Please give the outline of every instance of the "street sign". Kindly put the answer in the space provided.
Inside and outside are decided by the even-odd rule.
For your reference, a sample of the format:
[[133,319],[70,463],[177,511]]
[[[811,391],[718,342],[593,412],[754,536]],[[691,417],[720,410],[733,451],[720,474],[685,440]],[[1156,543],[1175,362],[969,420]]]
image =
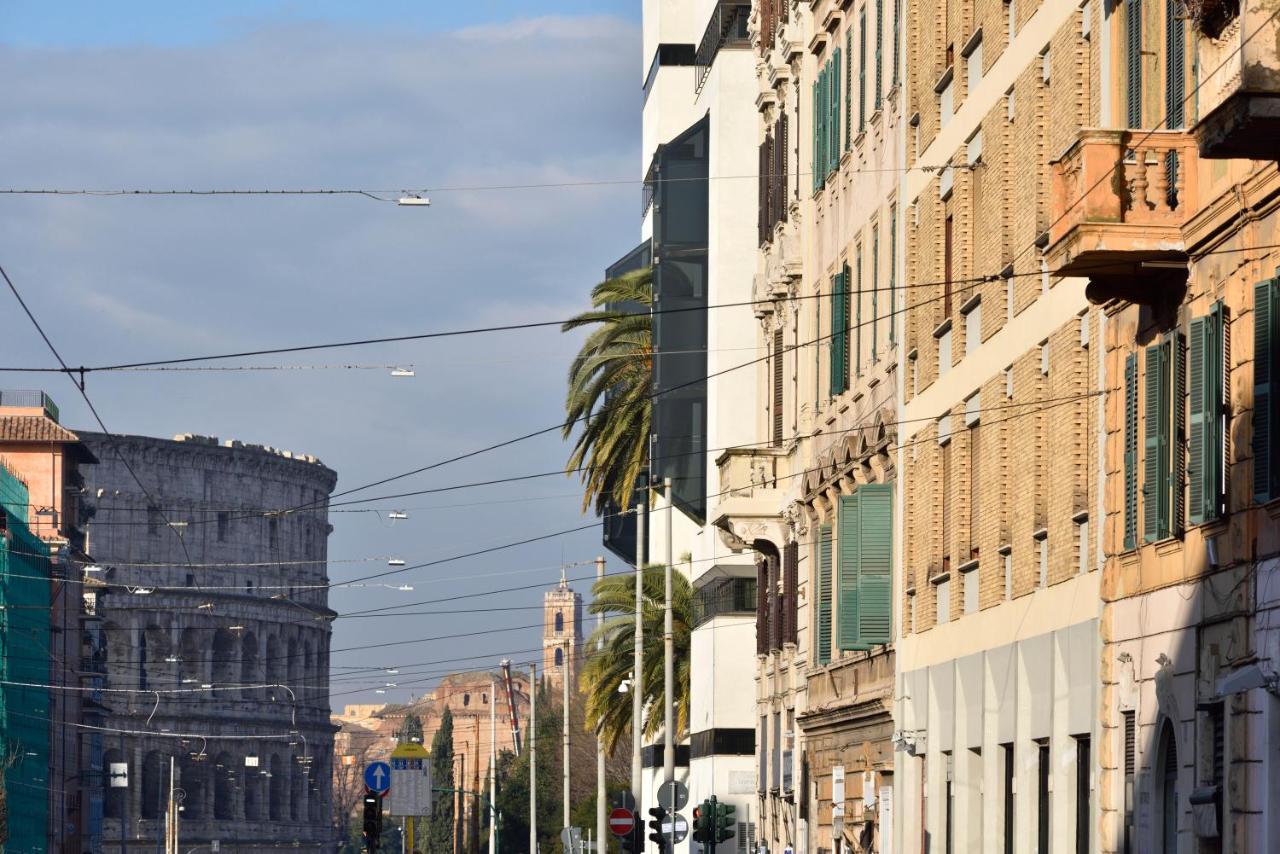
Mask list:
[[669,810],[674,811],[684,808],[688,801],[688,791],[684,784],[676,779],[668,783],[664,783],[658,790],[658,803]]
[[628,809],[634,813],[637,808],[636,801],[632,793],[628,790],[621,790],[616,795],[614,800],[615,805]]
[[662,823],[662,832],[664,836],[670,838],[673,843],[678,843],[682,841],[686,838],[688,831],[688,823],[684,816],[677,813],[669,820]]
[[630,809],[623,807],[615,807],[610,814],[608,820],[609,829],[614,836],[623,837],[631,834],[635,826],[635,815]]
[[582,841],[582,833],[580,829],[576,827],[567,827],[562,829],[560,836],[562,842],[563,850],[568,854],[576,854],[581,851]]
[[429,817],[432,813],[432,778],[431,757],[429,751],[418,743],[405,743],[397,746],[392,752],[390,758],[390,795],[386,814],[400,816]]
[[128,763],[109,763],[109,776],[111,788],[124,788],[128,787]]
[[376,761],[367,765],[364,772],[364,783],[369,790],[378,794],[386,793],[391,784],[391,770],[388,762]]

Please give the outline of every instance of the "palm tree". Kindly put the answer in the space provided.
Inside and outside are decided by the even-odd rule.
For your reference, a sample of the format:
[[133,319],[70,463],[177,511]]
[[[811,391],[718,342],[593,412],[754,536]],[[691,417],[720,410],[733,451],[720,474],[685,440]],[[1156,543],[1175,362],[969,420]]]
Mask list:
[[[608,752],[612,751],[631,725],[632,703],[631,696],[618,691],[633,669],[635,597],[633,575],[625,574],[603,578],[595,583],[589,612],[608,616],[603,625],[586,641],[589,657],[581,675],[581,686],[586,696],[586,720],[589,730],[599,727]],[[644,735],[651,738],[657,735],[664,722],[663,704],[664,698],[663,605],[665,586],[663,565],[648,565],[644,570],[642,592],[643,639],[641,685],[644,710]],[[675,738],[677,742],[687,734],[689,718],[691,632],[694,620],[695,596],[691,581],[677,569],[672,574],[672,602],[675,674]],[[598,654],[595,649],[602,640],[603,652]]]
[[580,421],[585,423],[575,442],[566,470],[581,471],[584,489],[583,511],[594,504],[597,513],[603,513],[611,500],[618,507],[627,507],[645,462],[651,424],[652,332],[649,310],[653,300],[652,268],[646,268],[598,283],[591,294],[593,308],[562,324],[562,332],[595,324],[569,368],[564,435],[567,439]]

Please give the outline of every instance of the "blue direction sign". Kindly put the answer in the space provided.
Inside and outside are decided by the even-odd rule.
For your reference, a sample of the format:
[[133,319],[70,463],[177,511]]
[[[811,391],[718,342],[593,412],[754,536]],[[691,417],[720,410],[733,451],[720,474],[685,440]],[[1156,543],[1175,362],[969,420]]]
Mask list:
[[383,761],[376,761],[367,765],[364,774],[364,781],[367,788],[377,794],[383,794],[390,788],[391,780],[391,770],[389,764]]

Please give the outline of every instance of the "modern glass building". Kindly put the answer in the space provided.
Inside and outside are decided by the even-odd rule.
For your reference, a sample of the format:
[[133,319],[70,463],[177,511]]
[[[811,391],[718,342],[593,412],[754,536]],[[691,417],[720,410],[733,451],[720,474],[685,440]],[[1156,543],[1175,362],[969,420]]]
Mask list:
[[0,518],[4,529],[0,543],[0,757],[3,761],[4,794],[7,817],[7,839],[0,840],[3,850],[14,854],[45,851],[49,799],[50,719],[49,673],[50,651],[50,597],[49,552],[45,543],[31,532],[26,522],[29,500],[27,486],[0,463]]

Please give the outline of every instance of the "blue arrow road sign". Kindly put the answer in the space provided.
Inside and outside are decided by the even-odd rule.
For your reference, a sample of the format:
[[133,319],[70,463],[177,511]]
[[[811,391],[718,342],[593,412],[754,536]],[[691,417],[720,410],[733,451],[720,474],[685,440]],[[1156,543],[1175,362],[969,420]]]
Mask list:
[[380,760],[369,764],[366,768],[364,774],[364,781],[367,788],[376,793],[381,794],[385,792],[390,788],[391,774],[389,764]]

